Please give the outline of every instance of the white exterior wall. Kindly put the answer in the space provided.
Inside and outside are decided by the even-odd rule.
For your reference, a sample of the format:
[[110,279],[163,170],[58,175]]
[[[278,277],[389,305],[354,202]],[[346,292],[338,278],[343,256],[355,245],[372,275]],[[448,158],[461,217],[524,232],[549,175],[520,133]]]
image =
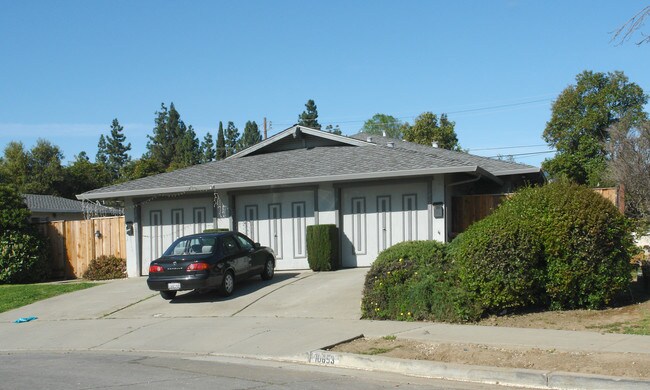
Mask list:
[[137,223],[136,212],[132,199],[126,199],[124,205],[125,223],[133,222],[133,234],[131,235],[127,234],[125,239],[126,251],[127,273],[128,277],[136,277],[140,276],[140,268],[138,262],[139,245],[138,238],[138,232],[139,224]]
[[[330,183],[324,183],[313,189],[287,190],[275,192],[247,193],[234,195],[236,210],[231,208],[231,195],[219,192],[219,203],[213,193],[200,198],[173,198],[145,203],[141,207],[139,227],[132,201],[128,199],[125,204],[126,221],[134,221],[134,236],[126,236],[127,256],[127,272],[130,277],[147,274],[150,261],[161,255],[177,236],[192,234],[207,228],[225,228],[242,232],[263,245],[274,248],[277,256],[276,269],[309,269],[306,253],[306,226],[317,224],[339,224],[342,261],[343,267],[370,266],[382,249],[406,240],[425,240],[432,239],[444,242],[446,238],[447,203],[445,197],[444,175],[426,181],[377,184],[336,187]],[[194,220],[196,209],[204,210],[204,221],[200,227]],[[141,234],[142,258],[138,265],[138,234],[139,230]],[[182,214],[182,224],[176,226],[172,220],[173,215]],[[336,209],[338,191],[341,191],[340,212]],[[364,209],[362,215],[356,215],[360,208]],[[273,219],[271,213],[277,213],[279,218]],[[387,206],[387,212],[380,211]],[[158,217],[158,226],[154,223]]]
[[274,250],[276,257],[276,268],[280,270],[309,268],[306,247],[306,226],[315,224],[314,190],[238,195],[236,199],[237,230],[247,235],[255,241]]
[[[171,244],[174,240],[182,236],[202,232],[205,228],[213,228],[213,197],[204,198],[183,198],[160,201],[152,201],[144,204],[141,208],[142,230],[142,247],[141,272],[143,276],[148,274],[149,263],[159,257]],[[176,218],[182,223],[176,224]]]

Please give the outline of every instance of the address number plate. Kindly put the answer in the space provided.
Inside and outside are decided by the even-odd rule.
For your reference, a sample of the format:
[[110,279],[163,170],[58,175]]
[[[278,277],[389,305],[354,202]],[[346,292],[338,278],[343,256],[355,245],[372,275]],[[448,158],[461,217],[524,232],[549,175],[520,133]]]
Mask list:
[[168,290],[180,290],[181,286],[181,284],[179,283],[168,283]]
[[325,365],[336,365],[338,362],[336,356],[337,355],[325,353],[320,351],[314,351],[310,353],[310,363]]

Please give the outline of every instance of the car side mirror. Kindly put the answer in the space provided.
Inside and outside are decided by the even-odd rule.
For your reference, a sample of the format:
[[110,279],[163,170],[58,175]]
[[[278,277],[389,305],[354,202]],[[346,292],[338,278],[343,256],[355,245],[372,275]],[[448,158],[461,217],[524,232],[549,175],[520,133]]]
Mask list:
[[258,242],[256,242],[255,244],[254,242],[254,247],[255,249],[259,249],[261,246],[262,245]]

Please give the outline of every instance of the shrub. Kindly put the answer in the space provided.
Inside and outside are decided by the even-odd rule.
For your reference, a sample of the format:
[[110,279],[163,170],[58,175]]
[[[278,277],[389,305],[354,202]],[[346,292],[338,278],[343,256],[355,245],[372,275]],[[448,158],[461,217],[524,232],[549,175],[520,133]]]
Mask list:
[[307,250],[308,262],[311,269],[315,271],[329,271],[338,269],[340,265],[339,257],[338,253],[339,249],[338,230],[336,226],[328,224],[329,225],[313,225],[307,226]]
[[16,189],[8,185],[0,185],[0,235],[9,230],[14,231],[20,231],[26,229],[28,225],[28,219],[31,214],[20,194],[16,190]]
[[208,228],[210,229],[206,229],[202,232],[206,233],[210,233],[227,232],[231,230],[227,228]]
[[101,256],[91,261],[88,268],[83,275],[83,279],[96,280],[103,280],[124,278],[127,276],[126,271],[126,263],[125,259],[120,258],[113,256]]
[[459,288],[454,272],[446,258],[446,245],[435,241],[410,241],[396,244],[380,253],[367,274],[364,286],[362,302],[362,317],[372,319],[460,321],[476,318],[472,305],[467,305],[466,296]]
[[488,312],[537,304],[554,309],[597,308],[609,303],[614,296],[626,288],[630,280],[630,257],[632,245],[630,225],[614,206],[600,195],[585,187],[565,182],[558,182],[539,187],[523,189],[506,201],[489,216],[475,224],[451,243],[450,254],[458,269],[461,282],[476,299],[484,311]]
[[484,312],[493,313],[508,309],[525,307],[545,302],[544,286],[544,260],[542,244],[533,230],[528,227],[526,219],[514,218],[504,207],[490,216],[474,224],[465,232],[457,237],[450,246],[449,252],[458,270],[458,276],[462,285],[472,299]]
[[0,283],[31,283],[44,281],[48,279],[49,275],[49,265],[47,261],[46,250],[46,242],[34,232],[30,232],[28,228],[26,231],[5,231],[0,237]]

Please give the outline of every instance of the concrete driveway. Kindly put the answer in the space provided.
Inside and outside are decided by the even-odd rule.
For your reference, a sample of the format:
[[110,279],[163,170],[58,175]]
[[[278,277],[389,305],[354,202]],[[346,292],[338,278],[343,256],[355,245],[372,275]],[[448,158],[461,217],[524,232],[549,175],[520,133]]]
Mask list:
[[259,317],[292,318],[354,319],[360,318],[360,302],[364,278],[368,269],[359,268],[327,272],[315,273],[311,271],[278,271],[272,280],[264,281],[256,277],[238,283],[232,296],[226,298],[213,291],[202,293],[192,292],[182,292],[172,301],[163,300],[159,294],[148,289],[145,277],[113,281],[93,288],[59,296],[8,312],[0,314],[0,322],[11,321],[23,316],[36,316],[41,320],[70,320],[107,318],[124,319],[209,317]]

